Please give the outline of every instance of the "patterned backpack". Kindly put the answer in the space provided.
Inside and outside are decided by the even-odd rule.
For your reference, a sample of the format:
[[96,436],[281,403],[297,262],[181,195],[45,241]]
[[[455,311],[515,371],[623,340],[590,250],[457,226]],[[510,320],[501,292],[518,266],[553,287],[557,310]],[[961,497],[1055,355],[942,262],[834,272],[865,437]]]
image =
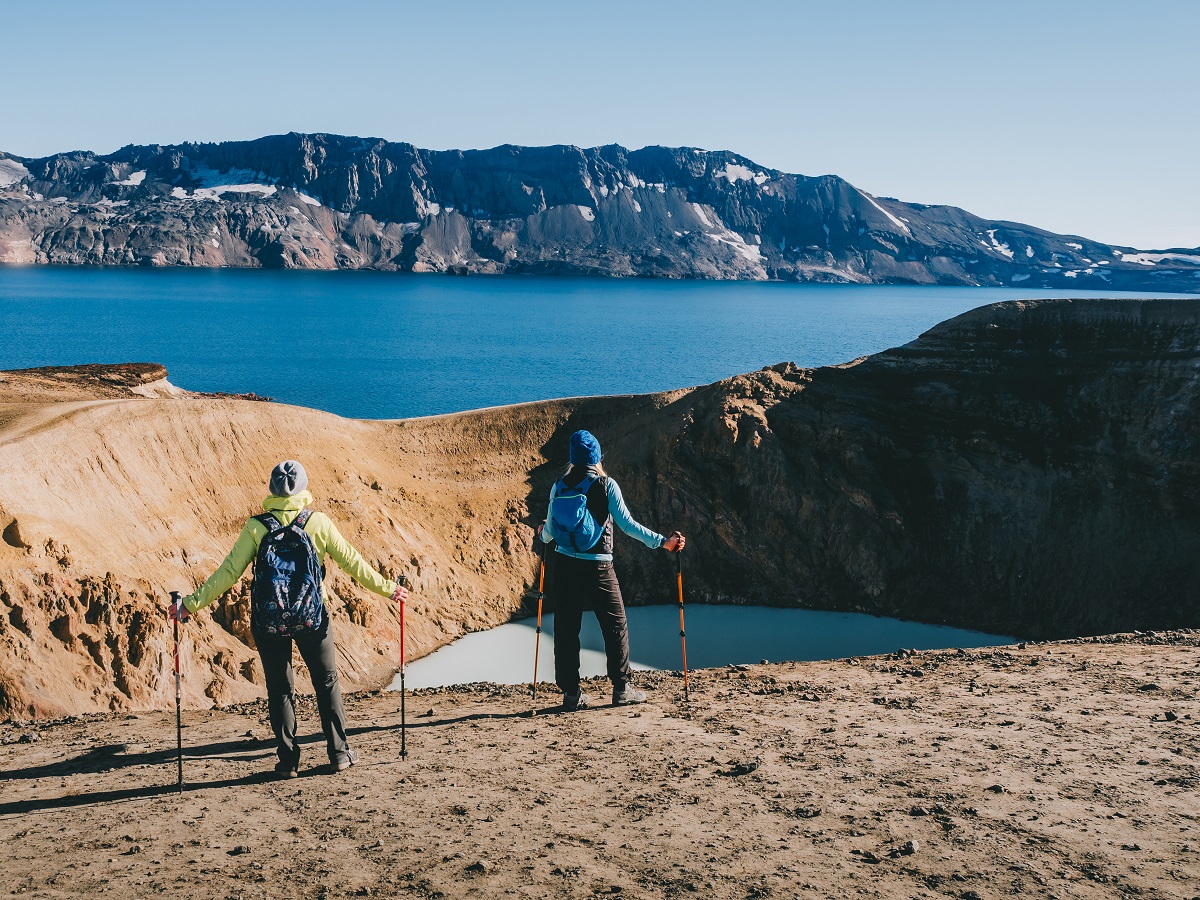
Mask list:
[[290,525],[284,526],[270,512],[256,517],[269,531],[261,540],[255,560],[251,596],[251,616],[253,628],[265,634],[291,636],[317,630],[322,626],[324,619],[322,588],[324,572],[311,537],[303,530],[311,515],[311,510],[302,510]]

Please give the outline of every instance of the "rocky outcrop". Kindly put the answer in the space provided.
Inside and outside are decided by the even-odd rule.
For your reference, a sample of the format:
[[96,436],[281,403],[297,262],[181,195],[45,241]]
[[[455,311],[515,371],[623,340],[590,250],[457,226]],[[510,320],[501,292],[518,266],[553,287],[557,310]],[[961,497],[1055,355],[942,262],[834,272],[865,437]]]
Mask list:
[[835,176],[808,177],[768,169],[736,154],[684,148],[499,147],[481,151],[428,151],[409,144],[331,135],[288,134],[244,142],[127,147],[103,157],[84,151],[31,160],[0,154],[0,263],[347,268],[460,273],[555,273],[630,276],[1200,291],[1200,249],[1145,252],[1052,233],[1018,223],[984,220],[960,209],[873,197]]
[[[622,480],[634,508],[652,508],[654,522],[679,523],[693,534],[689,581],[694,598],[715,602],[758,602],[868,611],[1030,637],[1053,637],[1200,624],[1200,303],[1185,301],[1029,301],[984,307],[939,325],[911,344],[844,366],[805,371],[786,364],[700,389],[672,404],[674,425],[611,422],[621,435],[611,456],[633,475]],[[630,554],[628,579],[650,596],[664,574]]]
[[[467,632],[496,625],[518,613],[537,572],[530,540],[576,427],[594,430],[637,518],[661,530],[679,528],[690,537],[684,561],[689,602],[758,603],[865,611],[1036,638],[1200,625],[1200,299],[1173,301],[1031,301],[987,306],[939,325],[911,344],[841,366],[807,370],[784,364],[703,387],[664,394],[564,400],[397,422],[354,421],[296,407],[190,395],[151,399],[128,393],[159,368],[3,374],[0,384],[0,710],[22,715],[169,705],[166,591],[195,584],[214,569],[261,498],[267,473],[282,454],[304,460],[317,501],[377,568],[412,578],[408,651],[418,656]],[[188,628],[186,701],[192,706],[240,701],[261,694],[244,582]],[[389,677],[396,657],[396,610],[334,570],[328,585],[346,683],[362,687]],[[615,562],[629,603],[671,602],[674,563],[664,555],[625,545]],[[38,380],[69,379],[72,392],[31,399]]]

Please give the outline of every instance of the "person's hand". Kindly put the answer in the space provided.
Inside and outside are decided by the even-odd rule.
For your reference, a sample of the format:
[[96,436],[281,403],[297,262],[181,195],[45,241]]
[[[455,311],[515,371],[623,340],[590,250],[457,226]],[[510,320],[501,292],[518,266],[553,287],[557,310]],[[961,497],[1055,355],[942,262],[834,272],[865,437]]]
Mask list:
[[189,620],[190,614],[181,599],[178,603],[174,602],[170,603],[168,607],[169,615],[172,621],[183,623]]
[[397,603],[407,602],[409,595],[409,589],[402,583],[398,583],[396,588],[391,597],[392,602]]
[[681,533],[676,531],[671,534],[663,543],[662,548],[668,552],[678,552],[683,550],[686,543],[686,539]]

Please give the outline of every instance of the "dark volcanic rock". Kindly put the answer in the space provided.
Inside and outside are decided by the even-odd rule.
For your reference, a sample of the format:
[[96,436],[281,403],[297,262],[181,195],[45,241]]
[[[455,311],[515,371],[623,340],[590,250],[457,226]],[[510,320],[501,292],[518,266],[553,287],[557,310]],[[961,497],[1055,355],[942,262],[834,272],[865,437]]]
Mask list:
[[955,207],[929,206],[873,197],[835,176],[807,177],[768,169],[734,153],[657,147],[631,151],[615,145],[594,148],[505,146],[479,151],[430,151],[377,139],[292,133],[243,142],[124,148],[105,157],[79,151],[36,160],[0,155],[0,262],[372,269],[466,273],[530,272],[638,276],[1175,290],[1200,291],[1200,251],[1149,253],[1054,234],[1016,223],[984,220]]
[[[1037,638],[1200,625],[1200,301],[1113,301],[1035,301],[990,305],[943,323],[910,344],[848,365],[803,371],[787,363],[696,390],[667,407],[678,427],[663,431],[662,420],[609,400],[584,405],[558,432],[548,457],[566,456],[566,437],[577,426],[602,434],[610,469],[645,520],[689,534],[684,570],[689,602],[754,602],[866,611]],[[670,562],[654,555],[618,554],[617,568],[630,596],[666,601],[674,570]]]

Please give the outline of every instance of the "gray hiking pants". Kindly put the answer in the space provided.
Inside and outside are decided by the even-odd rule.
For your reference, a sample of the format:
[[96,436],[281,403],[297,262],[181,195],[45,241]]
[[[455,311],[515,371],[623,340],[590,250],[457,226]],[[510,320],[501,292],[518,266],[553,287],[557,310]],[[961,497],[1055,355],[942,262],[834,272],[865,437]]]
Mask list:
[[330,762],[336,763],[345,758],[348,752],[345,714],[336,665],[336,650],[327,613],[321,630],[292,637],[254,634],[265,675],[270,720],[277,742],[277,751],[280,763],[293,767],[299,763],[300,750],[296,740],[297,727],[292,660],[292,646],[294,642],[309,672],[315,693]]
[[577,559],[553,552],[547,593],[555,614],[554,639],[555,675],[557,684],[566,695],[579,693],[580,633],[583,611],[590,610],[596,615],[604,640],[608,675],[616,691],[625,687],[631,675],[627,621],[620,587],[611,563]]

